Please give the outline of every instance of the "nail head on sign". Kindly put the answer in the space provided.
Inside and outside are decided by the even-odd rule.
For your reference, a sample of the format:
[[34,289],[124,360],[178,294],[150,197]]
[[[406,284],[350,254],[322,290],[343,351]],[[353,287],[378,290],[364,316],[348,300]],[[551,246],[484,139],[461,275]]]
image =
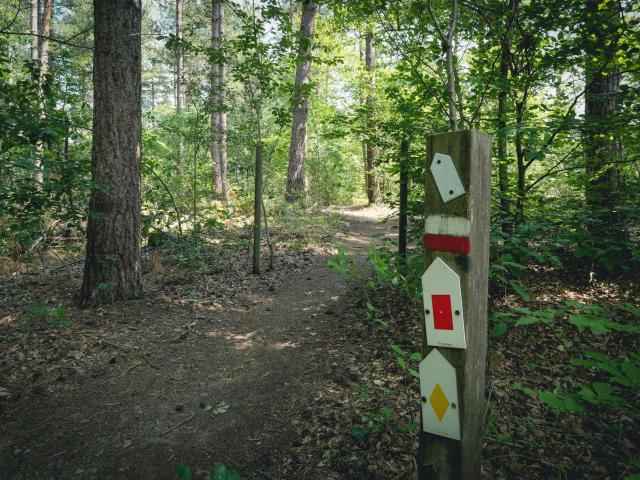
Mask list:
[[422,402],[426,403],[427,402],[427,398],[424,396],[421,397],[422,401]]
[[430,310],[429,309],[425,309],[425,314],[429,315],[430,314]]
[[457,407],[457,405],[454,401],[452,404],[451,402],[451,407],[452,409],[456,409]]

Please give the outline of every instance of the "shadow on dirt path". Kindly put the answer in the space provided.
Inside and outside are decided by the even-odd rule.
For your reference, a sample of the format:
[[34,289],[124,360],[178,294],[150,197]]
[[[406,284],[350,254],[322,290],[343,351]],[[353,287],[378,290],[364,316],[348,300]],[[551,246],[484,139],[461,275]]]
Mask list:
[[[174,479],[176,463],[190,465],[196,478],[203,478],[216,461],[238,469],[244,478],[285,478],[277,475],[279,462],[295,438],[291,420],[307,407],[317,393],[346,374],[336,364],[339,352],[352,348],[357,339],[347,338],[340,326],[342,312],[353,303],[353,293],[338,274],[327,269],[327,255],[314,254],[304,268],[292,272],[277,285],[259,284],[240,305],[220,311],[193,308],[172,302],[132,302],[118,310],[117,324],[109,337],[94,342],[95,356],[91,364],[58,379],[58,385],[16,385],[14,397],[0,402],[0,479]],[[347,224],[337,239],[361,260],[375,235],[396,233],[392,223],[379,224],[390,212],[380,207],[338,211]],[[109,311],[97,310],[96,315],[109,315]],[[312,471],[307,478],[319,478]]]

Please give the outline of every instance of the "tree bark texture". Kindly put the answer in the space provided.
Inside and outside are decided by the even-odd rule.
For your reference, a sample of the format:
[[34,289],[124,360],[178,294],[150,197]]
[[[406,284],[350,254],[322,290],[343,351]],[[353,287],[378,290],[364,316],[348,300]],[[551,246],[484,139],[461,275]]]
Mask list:
[[400,178],[399,213],[399,230],[398,251],[401,256],[401,260],[403,264],[406,262],[407,238],[408,197],[408,183],[409,151],[410,144],[408,140],[404,139],[400,143]]
[[517,6],[517,0],[508,0],[508,8],[505,18],[505,29],[504,36],[501,41],[501,53],[499,71],[500,78],[499,83],[497,125],[498,129],[497,140],[498,166],[498,175],[500,195],[500,209],[503,219],[508,218],[510,209],[508,190],[509,190],[508,161],[508,154],[506,130],[507,120],[507,102],[509,90],[509,65],[511,54],[511,32]]
[[255,172],[254,195],[254,221],[252,271],[253,274],[260,274],[261,270],[261,208],[263,204],[263,145],[259,141],[256,146],[255,155]]
[[[594,238],[613,238],[619,241],[628,241],[628,231],[625,218],[618,208],[621,201],[620,192],[624,179],[617,164],[622,156],[620,137],[616,123],[616,105],[620,87],[621,73],[615,59],[618,47],[613,39],[617,35],[616,28],[620,23],[619,16],[610,6],[603,9],[601,0],[589,0],[585,6],[593,25],[586,33],[594,38],[586,43],[585,75],[586,79],[584,144],[586,172],[588,176],[585,191],[586,202],[592,213],[588,228]],[[601,25],[609,25],[609,31],[602,30]],[[623,255],[630,256],[627,250]]]
[[451,10],[449,28],[446,38],[443,44],[445,52],[445,56],[447,76],[447,87],[449,102],[449,115],[451,131],[456,131],[458,128],[458,119],[456,103],[456,84],[454,66],[454,51],[453,53],[455,31],[458,17],[458,8],[457,0],[451,0]]
[[526,187],[526,166],[525,162],[522,129],[522,125],[524,113],[524,99],[521,101],[517,101],[515,105],[516,115],[516,127],[515,142],[517,166],[517,193],[516,208],[515,223],[518,225],[524,222],[525,215]]
[[304,169],[305,151],[307,132],[307,123],[309,104],[309,96],[306,90],[310,77],[313,35],[318,7],[312,0],[303,0],[299,37],[298,61],[296,72],[293,115],[288,170],[286,201],[295,201],[307,190],[307,186]]
[[367,135],[370,139],[365,142],[364,153],[365,151],[365,176],[367,195],[369,204],[377,203],[381,199],[379,178],[376,171],[377,161],[377,152],[375,146],[371,140],[375,129],[374,118],[374,92],[376,84],[375,67],[375,53],[373,43],[373,35],[370,31],[365,34],[365,67],[368,74],[369,84],[367,94],[365,98],[367,116],[366,123]]
[[[175,100],[176,112],[179,116],[184,105],[185,96],[184,81],[184,53],[180,44],[178,44],[176,51],[175,78]],[[183,5],[183,0],[176,0],[175,5],[175,36],[179,43],[182,39],[182,27]],[[184,159],[184,146],[181,133],[179,133],[177,152],[177,161],[179,166],[182,166]]]
[[87,243],[83,282],[79,297],[80,306],[92,306],[127,299],[140,298],[142,291],[140,237],[141,217],[140,173],[141,141],[141,0],[94,0],[94,68],[93,72],[94,92],[92,178],[97,186],[91,191],[87,228]]
[[30,22],[31,44],[30,48],[31,52],[31,59],[37,63],[39,60],[39,38],[38,36],[40,31],[39,26],[39,0],[31,0],[30,5]]
[[[181,44],[177,46],[176,53],[175,76],[175,99],[176,111],[179,112],[184,105],[184,99],[185,95],[183,78],[184,72],[184,55]],[[176,0],[175,5],[175,36],[178,41],[182,41],[182,28],[183,6],[183,0]]]
[[45,78],[49,70],[49,54],[50,42],[48,38],[51,34],[54,5],[54,0],[44,0],[41,22],[41,33],[42,37],[39,46],[39,58],[40,70],[39,81],[41,89]]
[[211,66],[212,86],[211,141],[211,156],[213,167],[214,186],[216,191],[227,204],[229,200],[227,151],[227,121],[225,107],[225,66],[223,58],[224,18],[224,6],[221,0],[212,0],[212,48],[217,56]]

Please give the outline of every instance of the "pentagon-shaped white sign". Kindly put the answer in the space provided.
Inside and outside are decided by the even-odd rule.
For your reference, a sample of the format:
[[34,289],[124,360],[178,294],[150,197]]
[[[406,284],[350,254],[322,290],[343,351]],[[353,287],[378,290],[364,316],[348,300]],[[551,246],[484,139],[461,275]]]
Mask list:
[[466,348],[460,277],[438,256],[426,270],[422,276],[423,303],[424,307],[427,345],[454,348]]
[[450,155],[440,153],[436,153],[431,164],[430,169],[443,202],[446,203],[465,194],[465,191],[452,159]]
[[455,368],[450,364],[438,350],[434,348],[419,364],[420,387],[422,412],[422,427],[425,432],[453,439],[460,440],[460,431],[459,408]]

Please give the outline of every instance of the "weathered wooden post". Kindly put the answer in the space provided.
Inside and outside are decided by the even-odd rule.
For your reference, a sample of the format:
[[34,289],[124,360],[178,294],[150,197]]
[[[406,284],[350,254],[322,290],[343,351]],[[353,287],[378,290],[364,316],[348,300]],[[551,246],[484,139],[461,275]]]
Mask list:
[[428,137],[425,188],[425,272],[422,278],[424,306],[422,361],[420,366],[422,421],[418,459],[419,479],[456,479],[475,480],[480,478],[482,434],[485,406],[484,390],[487,336],[490,184],[491,174],[491,136],[475,130],[439,134]]

